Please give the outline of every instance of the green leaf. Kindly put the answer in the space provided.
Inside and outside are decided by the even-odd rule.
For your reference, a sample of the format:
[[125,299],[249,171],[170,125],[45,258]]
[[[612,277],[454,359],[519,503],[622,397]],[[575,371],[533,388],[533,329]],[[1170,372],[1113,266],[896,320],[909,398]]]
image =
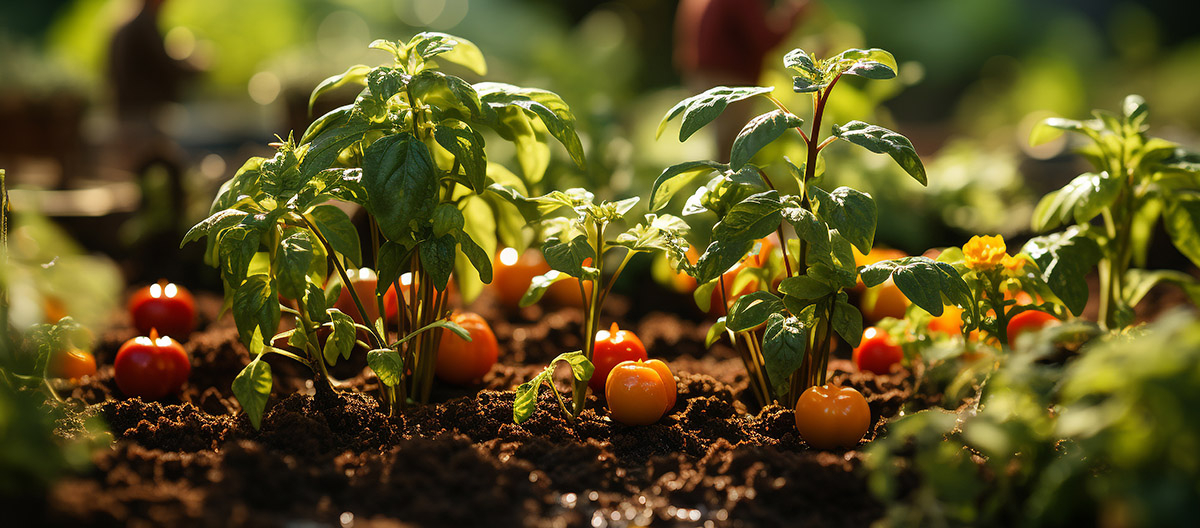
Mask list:
[[363,185],[368,193],[367,210],[375,217],[382,232],[390,240],[409,240],[429,219],[438,201],[438,172],[426,145],[409,134],[404,133],[385,137],[378,140],[365,150],[363,162]]
[[555,368],[559,362],[565,362],[570,366],[573,378],[581,382],[586,382],[590,379],[594,371],[594,366],[580,350],[561,354],[552,360],[545,369],[532,379],[522,384],[516,389],[513,410],[513,418],[515,423],[520,424],[529,418],[536,409],[537,396],[542,384],[550,384],[551,390],[555,390],[552,383],[552,378]]
[[390,349],[375,349],[368,352],[367,359],[368,366],[375,372],[381,383],[389,387],[396,387],[400,382],[404,372],[403,360],[398,352]]
[[863,321],[861,312],[857,308],[846,301],[846,297],[844,293],[840,293],[834,307],[833,317],[831,323],[836,332],[853,347],[859,347],[863,331]]
[[241,223],[250,213],[235,209],[226,209],[217,212],[195,225],[186,233],[179,246],[181,248],[188,243],[198,239],[203,236],[213,236],[225,229]]
[[552,285],[557,282],[571,278],[571,276],[556,270],[552,270],[544,274],[532,278],[529,286],[526,292],[519,301],[519,306],[523,307],[530,306],[538,302],[544,295],[547,289]]
[[438,123],[434,130],[434,137],[437,143],[453,155],[456,161],[462,168],[466,183],[474,192],[481,193],[487,187],[487,162],[484,139],[480,134],[461,121],[453,119],[448,119]]
[[732,87],[718,86],[710,89],[702,93],[684,100],[677,104],[668,111],[658,126],[656,133],[656,138],[661,136],[668,122],[681,114],[683,115],[679,138],[681,142],[686,140],[701,128],[716,119],[723,111],[729,103],[739,101],[757,95],[773,92],[774,87]]
[[837,286],[818,280],[810,276],[804,275],[785,278],[779,285],[779,291],[789,296],[805,300],[816,299],[824,297],[836,291]]
[[705,341],[705,347],[710,348],[723,336],[727,333],[726,318],[727,317],[723,316],[718,318],[708,330]]
[[412,251],[395,242],[388,241],[381,245],[376,261],[377,285],[377,294],[382,295],[407,270]]
[[753,195],[733,206],[725,217],[713,227],[712,242],[697,262],[698,274],[696,278],[698,282],[705,283],[713,280],[739,262],[753,246],[754,241],[768,235],[776,229],[782,221],[781,211],[784,207],[777,192],[773,190]]
[[249,267],[260,245],[260,231],[258,225],[248,224],[243,224],[226,229],[218,235],[216,247],[218,252],[217,261],[221,269],[223,281],[231,287],[236,288],[245,280]]
[[486,284],[491,283],[493,279],[493,270],[490,255],[464,231],[460,230],[453,233],[457,240],[461,249],[478,273],[481,281]]
[[868,49],[847,49],[837,56],[830,59],[832,73],[840,72],[844,74],[854,75],[875,80],[890,79],[896,77],[898,68],[895,60],[891,53],[878,48]]
[[341,287],[340,280],[329,281],[330,289],[337,290],[331,301],[324,290],[316,284],[310,282],[307,286],[306,294],[304,298],[305,308],[311,321],[318,323],[325,323],[330,321],[329,317],[326,310],[336,303],[337,296],[340,295]]
[[440,237],[427,240],[417,245],[422,269],[428,272],[435,288],[440,291],[444,291],[454,267],[455,251],[458,242],[450,235],[445,235]]
[[568,106],[558,95],[548,91],[529,88],[523,88],[507,84],[490,82],[474,84],[475,90],[479,93],[481,101],[494,110],[512,106],[519,108],[538,117],[552,136],[564,146],[578,168],[585,168],[585,159],[582,145],[575,130],[575,119]]
[[408,85],[409,94],[420,101],[433,106],[443,111],[452,110],[458,113],[459,117],[478,120],[484,118],[485,110],[482,101],[472,85],[458,77],[450,75],[434,70],[425,70],[412,77]]
[[306,292],[307,276],[313,257],[313,242],[311,233],[307,229],[297,228],[289,228],[285,231],[276,255],[275,271],[278,283],[279,294],[286,298],[293,299],[300,299]]
[[687,187],[699,177],[710,174],[715,171],[723,172],[729,169],[728,165],[710,161],[692,161],[671,166],[664,170],[658,177],[653,184],[650,195],[649,211],[655,212],[665,207],[672,198],[682,189]]
[[1086,122],[1055,117],[1045,119],[1033,127],[1031,133],[1029,142],[1030,146],[1037,146],[1053,140],[1062,135],[1063,131],[1092,132],[1099,130],[1100,126],[1099,122],[1089,121]]
[[557,238],[551,238],[544,244],[542,250],[547,262],[551,268],[578,278],[590,278],[584,267],[584,261],[592,258],[594,266],[596,254],[586,234],[580,234],[568,242],[563,242]]
[[257,430],[261,427],[261,421],[272,386],[272,378],[270,365],[261,359],[261,355],[254,358],[234,379],[232,385],[232,391],[245,412],[253,427]]
[[1056,227],[1073,219],[1075,223],[1082,224],[1089,222],[1106,208],[1112,206],[1120,194],[1122,183],[1120,179],[1111,177],[1107,172],[1097,173],[1085,173],[1075,178],[1061,189],[1048,194],[1039,201],[1032,219],[1032,226],[1035,231],[1044,231]]
[[875,202],[870,195],[845,186],[835,189],[831,194],[815,186],[809,189],[810,195],[814,202],[814,213],[832,228],[836,230],[864,254],[871,252],[877,222],[877,210]]
[[797,116],[782,110],[776,110],[760,115],[751,120],[739,133],[735,139],[731,150],[729,167],[733,170],[739,170],[751,160],[755,154],[765,146],[777,139],[789,130],[803,125],[803,120]]
[[1200,211],[1200,196],[1193,193],[1179,193],[1169,198],[1168,204],[1163,216],[1166,229],[1175,247],[1189,259],[1195,265],[1200,266]]
[[785,316],[779,313],[773,313],[768,318],[762,341],[762,348],[765,370],[776,394],[780,399],[785,398],[789,388],[790,375],[802,365],[807,351],[808,326],[796,316]]
[[793,90],[798,93],[807,93],[822,89],[826,85],[823,73],[809,53],[802,49],[796,48],[787,53],[783,59],[785,67],[793,70],[796,74],[793,78]]
[[1198,297],[1200,297],[1200,284],[1196,279],[1187,273],[1175,270],[1156,270],[1128,269],[1123,284],[1122,297],[1127,305],[1131,307],[1136,306],[1152,288],[1160,283],[1166,283],[1173,284],[1181,288],[1187,294],[1193,303],[1197,303]]
[[433,226],[433,235],[439,237],[451,233],[457,230],[461,230],[465,224],[465,220],[461,211],[451,203],[442,203],[437,206],[434,211],[432,220]]
[[1031,239],[1022,247],[1021,252],[1027,254],[1038,266],[1041,278],[1055,295],[1059,297],[1073,314],[1079,315],[1086,304],[1089,293],[1086,277],[1102,256],[1101,250],[1094,240],[1087,236],[1085,231],[1075,225],[1062,232]]
[[910,176],[923,185],[927,185],[927,177],[922,163],[910,141],[902,135],[882,127],[855,120],[849,122],[843,126],[834,125],[832,129],[833,135],[861,146],[875,153],[889,154]]
[[316,86],[310,96],[308,104],[308,112],[311,115],[315,102],[319,96],[326,92],[348,84],[355,84],[365,86],[366,75],[372,68],[362,64],[352,66],[342,73],[327,78]]
[[800,206],[797,200],[789,197],[782,212],[782,217],[792,225],[799,239],[806,241],[810,244],[809,253],[815,255],[823,255],[831,253],[829,226],[812,212]]
[[646,214],[644,221],[618,236],[614,244],[626,247],[633,251],[671,251],[676,250],[686,253],[688,244],[684,236],[690,228],[681,218],[666,214],[660,215]]
[[314,208],[306,215],[330,245],[334,251],[340,254],[356,267],[361,266],[361,256],[360,241],[357,230],[348,215],[339,208],[332,205],[322,205]]
[[357,333],[353,319],[348,315],[335,308],[328,308],[327,314],[331,323],[332,331],[326,340],[323,351],[325,361],[331,366],[335,365],[339,356],[348,359],[356,343]]
[[348,110],[339,109],[331,113],[337,112],[319,133],[315,133],[307,143],[308,147],[300,167],[301,177],[310,178],[323,171],[333,167],[342,151],[353,144],[363,141],[368,132],[384,129],[386,125],[371,122],[361,115]]
[[415,42],[420,44],[411,46],[423,59],[428,60],[438,56],[440,61],[445,61],[460,65],[481,76],[488,74],[486,63],[481,50],[472,42],[460,37],[438,32],[422,32],[410,39],[410,46]]
[[970,290],[962,278],[952,265],[932,260],[926,257],[906,257],[898,259],[883,261],[861,268],[860,272],[863,283],[869,288],[882,283],[890,277],[903,294],[912,302],[934,316],[943,314],[943,295],[954,305],[967,309],[974,307]]
[[247,278],[236,290],[232,305],[232,311],[239,334],[244,344],[248,344],[256,329],[261,329],[260,333],[273,335],[279,324],[280,312],[278,297],[274,282],[267,275],[254,275]]
[[770,314],[778,314],[784,312],[784,304],[777,296],[765,291],[754,291],[738,298],[730,308],[726,326],[732,332],[742,332],[752,329],[766,322]]

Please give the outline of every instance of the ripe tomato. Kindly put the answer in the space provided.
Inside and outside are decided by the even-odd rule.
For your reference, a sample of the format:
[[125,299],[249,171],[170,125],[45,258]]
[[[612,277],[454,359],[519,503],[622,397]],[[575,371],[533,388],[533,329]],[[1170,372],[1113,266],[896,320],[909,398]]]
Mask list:
[[194,329],[196,315],[193,297],[187,289],[161,279],[159,282],[140,289],[130,298],[129,307],[136,329],[144,336],[153,329],[157,329],[161,334],[184,340]]
[[666,410],[668,411],[674,407],[677,397],[677,385],[673,374],[666,363],[658,359],[652,359],[644,363],[657,371],[667,391],[667,401]]
[[897,364],[903,359],[903,353],[902,348],[894,342],[889,334],[875,327],[869,327],[864,330],[860,344],[853,352],[852,359],[860,371],[868,371],[878,374],[888,374],[892,365]]
[[620,330],[614,321],[609,330],[600,330],[596,335],[596,340],[593,351],[592,363],[595,367],[593,375],[589,382],[589,386],[593,392],[598,394],[605,388],[607,379],[611,370],[618,364],[626,361],[643,360],[648,358],[644,345],[636,335],[626,330]]
[[1051,314],[1037,310],[1028,310],[1020,313],[1010,319],[1007,326],[1007,334],[1009,346],[1013,346],[1020,335],[1027,332],[1039,330],[1047,326],[1059,324],[1061,321]]
[[139,396],[145,399],[158,399],[177,392],[182,388],[190,373],[190,361],[184,349],[178,342],[167,336],[160,337],[152,328],[149,337],[139,336],[124,343],[119,349],[114,362],[115,380],[122,393],[130,397]]
[[49,367],[49,376],[73,380],[77,380],[87,376],[95,375],[97,368],[95,358],[90,352],[74,347],[70,347],[58,351],[53,354]]
[[837,447],[854,448],[866,432],[870,424],[870,409],[863,395],[853,388],[827,384],[808,388],[802,393],[795,406],[795,415],[797,430],[806,443],[817,449],[832,449]]
[[930,332],[939,332],[950,336],[961,335],[961,328],[963,323],[962,316],[963,310],[955,306],[945,306],[942,315],[931,318],[928,324],[928,328]]
[[350,316],[357,323],[369,326],[373,325],[375,319],[379,318],[379,311],[375,296],[375,292],[377,284],[377,277],[374,271],[368,268],[362,268],[357,270],[348,268],[347,273],[355,292],[362,303],[365,312],[370,321],[364,321],[353,299],[348,287],[344,283],[334,306],[338,310]]
[[[607,376],[605,384],[605,395],[612,419],[627,425],[646,425],[656,422],[673,404],[673,387],[668,390],[668,378],[673,386],[674,379],[665,365],[658,361],[661,366],[656,366],[640,361],[624,361],[616,365]],[[665,375],[661,371],[666,370]]]
[[909,301],[894,283],[890,277],[883,283],[874,287],[865,289],[860,304],[865,319],[869,321],[879,321],[886,317],[898,318],[904,318]]
[[443,330],[438,350],[435,371],[438,378],[452,384],[465,385],[478,380],[489,372],[498,359],[498,342],[492,330],[485,320],[477,314],[469,312],[454,312],[449,319],[467,330],[471,338],[470,343],[449,330]]
[[498,302],[509,309],[515,309],[519,306],[519,302],[529,288],[532,279],[547,272],[551,269],[539,251],[530,248],[520,255],[515,248],[505,248],[497,255],[493,267],[493,280],[490,287],[496,295]]

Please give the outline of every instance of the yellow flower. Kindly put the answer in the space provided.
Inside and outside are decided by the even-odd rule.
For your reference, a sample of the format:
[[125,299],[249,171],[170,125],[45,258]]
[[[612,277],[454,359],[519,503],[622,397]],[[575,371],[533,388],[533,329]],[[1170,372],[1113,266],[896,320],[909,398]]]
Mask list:
[[967,266],[972,269],[978,271],[990,270],[1001,264],[1002,260],[1007,256],[1005,243],[1001,235],[994,236],[973,236],[962,248]]
[[1004,269],[1004,275],[1011,277],[1015,277],[1020,276],[1025,266],[1026,260],[1023,256],[1011,256],[1005,255],[1001,260],[1000,264]]

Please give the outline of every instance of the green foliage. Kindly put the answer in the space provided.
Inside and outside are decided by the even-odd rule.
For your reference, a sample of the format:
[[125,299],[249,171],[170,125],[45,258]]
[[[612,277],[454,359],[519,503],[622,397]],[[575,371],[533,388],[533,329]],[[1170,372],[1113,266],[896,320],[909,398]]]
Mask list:
[[564,412],[569,417],[575,416],[566,407],[557,391],[553,386],[553,376],[555,369],[560,362],[566,363],[570,368],[576,389],[581,386],[586,387],[594,371],[594,365],[580,350],[561,354],[552,360],[545,369],[532,379],[518,386],[516,390],[513,408],[513,417],[514,423],[520,424],[529,418],[537,408],[537,396],[543,384],[550,385],[550,389],[554,392]]
[[[1050,118],[1039,123],[1031,132],[1030,143],[1036,146],[1068,132],[1085,136],[1090,142],[1079,151],[1095,167],[1095,171],[1078,176],[1061,189],[1048,194],[1037,204],[1032,224],[1035,230],[1047,231],[1066,224],[1067,228],[1059,237],[1047,237],[1026,247],[1039,252],[1038,263],[1047,273],[1046,281],[1076,314],[1086,302],[1088,290],[1084,277],[1096,265],[1100,275],[1101,324],[1111,328],[1120,328],[1132,323],[1132,306],[1141,299],[1128,296],[1142,290],[1126,288],[1125,281],[1132,265],[1145,266],[1149,239],[1160,216],[1175,247],[1195,264],[1200,265],[1200,202],[1194,198],[1200,190],[1200,167],[1195,162],[1195,155],[1168,141],[1147,135],[1149,112],[1145,100],[1134,94],[1124,99],[1121,114],[1096,109],[1089,120]],[[1041,246],[1062,247],[1060,251],[1039,250]],[[1196,281],[1180,281],[1190,291]]]
[[[888,504],[888,519],[895,525],[1060,526],[1097,523],[1119,517],[1126,526],[1154,526],[1186,523],[1198,513],[1200,460],[1189,447],[1200,441],[1194,381],[1200,374],[1200,325],[1192,315],[1176,312],[1131,335],[1114,335],[1088,341],[1076,358],[1065,363],[1050,359],[1100,333],[1083,324],[1065,325],[1039,333],[1030,353],[1006,357],[983,387],[980,403],[952,412],[929,410],[901,417],[889,425],[889,434],[871,444],[867,460],[871,490]],[[919,483],[915,489],[901,490],[899,480]]]

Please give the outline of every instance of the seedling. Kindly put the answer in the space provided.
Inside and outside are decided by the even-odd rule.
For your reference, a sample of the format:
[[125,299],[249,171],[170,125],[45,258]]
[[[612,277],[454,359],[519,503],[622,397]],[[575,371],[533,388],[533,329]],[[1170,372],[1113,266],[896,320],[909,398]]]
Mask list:
[[1085,277],[1094,266],[1098,268],[1100,283],[1100,325],[1112,329],[1123,328],[1133,322],[1133,308],[1159,281],[1181,285],[1193,299],[1200,298],[1200,285],[1188,274],[1169,270],[1145,270],[1151,235],[1161,216],[1173,245],[1196,265],[1200,265],[1200,186],[1195,179],[1200,172],[1200,157],[1171,142],[1146,135],[1149,108],[1142,96],[1127,95],[1120,114],[1102,110],[1093,110],[1093,118],[1083,121],[1058,118],[1045,119],[1032,130],[1030,144],[1043,144],[1069,131],[1086,136],[1091,141],[1079,151],[1098,171],[1079,175],[1063,188],[1045,195],[1035,209],[1032,224],[1034,231],[1045,232],[1066,226],[1060,231],[1030,240],[1023,248],[1040,266],[1044,280],[1073,313],[1080,314],[1090,293]]
[[[636,197],[614,202],[594,203],[592,194],[583,189],[570,189],[566,191],[554,191],[542,197],[526,199],[511,194],[515,202],[535,205],[540,214],[549,214],[562,210],[569,211],[568,216],[547,219],[549,236],[541,248],[552,270],[534,279],[520,303],[524,306],[537,302],[553,283],[573,277],[578,279],[585,319],[583,339],[585,346],[584,350],[558,357],[572,364],[573,376],[572,408],[568,409],[559,399],[565,413],[572,419],[578,417],[585,405],[589,379],[594,368],[592,360],[602,307],[614,283],[634,255],[639,252],[665,251],[672,260],[683,260],[687,247],[684,237],[688,226],[680,219],[671,215],[648,214],[641,223],[612,238],[610,226],[621,220],[638,201]],[[536,392],[540,386],[539,378],[550,376],[545,373],[518,388],[514,408],[514,421],[520,423],[529,417],[536,408]],[[611,252],[625,250],[621,262],[609,277],[605,275],[605,259]],[[584,286],[585,281],[593,283],[590,292]],[[552,373],[553,361],[546,371]]]
[[[778,399],[790,406],[807,387],[824,385],[832,333],[857,346],[862,334],[862,314],[849,303],[845,290],[855,286],[860,273],[868,288],[892,278],[910,300],[934,314],[941,314],[944,302],[973,310],[969,290],[952,266],[918,256],[880,262],[860,269],[855,266],[852,247],[867,255],[871,250],[876,228],[876,206],[870,195],[845,186],[829,192],[815,185],[826,168],[820,152],[839,139],[891,156],[912,178],[925,185],[925,169],[909,140],[894,131],[860,121],[831,126],[829,135],[822,140],[822,122],[831,92],[845,75],[884,80],[895,77],[897,68],[893,55],[881,49],[851,49],[824,60],[817,60],[800,48],[786,54],[783,64],[793,72],[793,90],[811,95],[813,106],[809,131],[803,130],[804,121],[773,96],[771,87],[717,87],[681,102],[668,111],[659,128],[660,135],[669,121],[679,117],[681,142],[718,117],[728,104],[757,96],[770,100],[777,108],[754,118],[742,129],[732,145],[728,163],[692,161],[667,168],[654,183],[649,208],[657,212],[698,177],[714,175],[686,204],[683,214],[714,213],[718,219],[710,243],[694,266],[680,259],[679,266],[707,288],[725,289],[723,274],[745,257],[757,240],[775,232],[783,242],[785,275],[777,291],[755,291],[738,299],[710,333],[710,343],[727,332],[741,352],[760,404]],[[782,194],[752,159],[765,146],[792,132],[798,135],[808,154],[799,167],[784,158],[798,184],[799,194]],[[783,224],[792,226],[796,238],[787,239]],[[697,290],[698,299],[708,294]],[[755,328],[765,324],[761,334]]]
[[[478,241],[489,234],[463,214],[474,197],[482,196],[494,182],[478,127],[489,127],[518,146],[518,152],[545,149],[541,130],[562,142],[576,163],[583,165],[582,150],[568,106],[554,93],[497,83],[471,83],[440,70],[443,63],[457,64],[483,76],[487,68],[480,50],[468,40],[427,31],[405,43],[377,40],[370,47],[388,52],[393,62],[384,66],[357,65],[318,84],[309,104],[330,89],[345,85],[365,86],[355,101],[319,117],[297,142],[282,139],[273,159],[252,158],[219,193],[210,216],[185,235],[184,243],[208,235],[207,257],[220,268],[240,334],[255,357],[234,382],[234,391],[257,427],[271,384],[270,366],[260,360],[263,353],[281,354],[312,366],[319,391],[331,389],[325,365],[349,357],[356,344],[368,350],[367,361],[384,385],[383,394],[391,412],[411,401],[427,401],[431,390],[441,329],[448,328],[467,339],[465,330],[447,321],[447,284],[458,262],[468,261],[484,282],[491,282],[491,255]],[[333,201],[362,205],[369,214],[377,286],[374,299],[362,299],[353,287],[348,289],[364,326],[334,307],[339,285],[324,286],[330,263],[345,286],[351,284],[346,266],[362,264],[358,232]],[[394,287],[399,307],[394,321],[368,318],[364,303],[374,302],[379,314],[385,314],[383,296]],[[275,334],[282,313],[295,319],[295,329]],[[410,296],[401,295],[400,276],[411,272]],[[322,345],[317,330],[323,327],[331,332]],[[297,353],[277,347],[283,339]],[[360,330],[366,338],[365,344],[355,337]],[[498,201],[503,190],[488,195]]]

